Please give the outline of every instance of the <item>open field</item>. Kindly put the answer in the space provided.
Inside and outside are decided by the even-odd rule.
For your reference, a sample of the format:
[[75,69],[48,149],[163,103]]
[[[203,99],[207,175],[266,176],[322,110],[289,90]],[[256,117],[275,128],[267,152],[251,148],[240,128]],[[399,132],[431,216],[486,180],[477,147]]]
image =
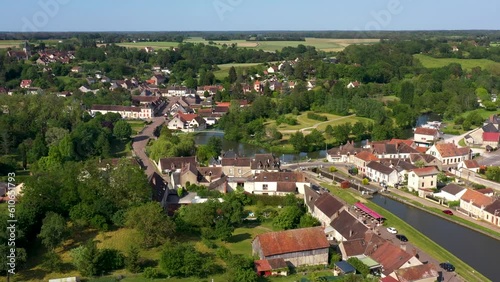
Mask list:
[[[457,270],[456,272],[465,279],[465,281],[471,282],[476,281],[490,281],[485,277],[478,273],[471,267],[439,245],[434,242],[417,230],[393,214],[381,207],[371,202],[364,203],[371,209],[382,215],[386,218],[384,225],[394,227],[398,230],[400,234],[404,234],[409,238],[410,242],[432,257],[440,261],[449,261],[455,266]],[[331,185],[326,185],[322,184],[335,194],[350,203],[354,201],[352,193]]]
[[[365,122],[369,122],[370,119],[363,118],[354,116],[356,115],[344,116],[340,116],[331,114],[323,113],[319,113],[319,115],[327,117],[329,121],[322,121],[314,120],[307,118],[307,112],[305,112],[300,115],[296,117],[299,124],[295,125],[281,124],[277,127],[280,132],[285,133],[292,133],[296,131],[304,131],[305,133],[309,132],[314,128],[315,128],[323,132],[328,125],[334,126],[347,123],[351,123],[353,124],[359,121]],[[275,120],[270,122],[266,123],[266,125],[274,125],[276,124]],[[293,116],[292,114],[287,116]]]
[[244,69],[246,68],[256,66],[261,64],[259,63],[233,63],[231,64],[226,64],[218,65],[219,69],[220,70],[215,71],[214,74],[217,79],[221,80],[228,76],[229,70],[233,65],[237,70],[240,69]]
[[[300,44],[308,46],[313,46],[320,50],[327,51],[341,51],[346,47],[353,44],[371,44],[379,42],[379,39],[340,39],[318,38],[306,38],[305,41],[251,41],[241,40],[219,41],[213,41],[211,42],[217,46],[221,46],[225,44],[229,45],[234,44],[241,48],[248,48],[273,52],[277,50],[280,50],[285,47],[295,47]],[[164,49],[174,47],[176,47],[180,44],[176,42],[139,42],[135,43],[121,43],[117,45],[138,48],[151,47],[160,49]],[[209,42],[200,37],[193,37],[185,40],[184,42],[188,43],[201,43],[208,44]]]
[[463,69],[470,70],[475,67],[481,67],[482,69],[486,69],[490,70],[494,69],[496,70],[500,69],[500,63],[495,62],[491,60],[485,59],[465,59],[443,58],[435,58],[425,55],[417,54],[413,57],[419,60],[425,68],[438,68],[446,66],[452,63],[460,63]]
[[22,43],[24,41],[16,40],[0,40],[0,49],[4,48],[19,47]]

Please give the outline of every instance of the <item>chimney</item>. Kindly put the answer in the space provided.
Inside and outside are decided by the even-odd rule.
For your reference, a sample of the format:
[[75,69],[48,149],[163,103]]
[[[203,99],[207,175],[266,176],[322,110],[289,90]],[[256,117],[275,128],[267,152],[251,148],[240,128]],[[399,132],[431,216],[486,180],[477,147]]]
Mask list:
[[353,235],[353,233],[352,228],[349,232],[349,237],[352,237]]

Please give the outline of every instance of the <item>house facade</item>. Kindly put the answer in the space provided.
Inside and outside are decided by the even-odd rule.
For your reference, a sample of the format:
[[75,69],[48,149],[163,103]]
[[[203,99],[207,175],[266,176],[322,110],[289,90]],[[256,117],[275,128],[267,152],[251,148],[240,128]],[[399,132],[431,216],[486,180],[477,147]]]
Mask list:
[[421,168],[415,169],[409,173],[408,178],[408,189],[411,191],[419,191],[419,189],[433,189],[437,187],[437,176],[439,172],[435,167],[425,167]]
[[109,113],[116,113],[120,114],[122,118],[127,119],[151,119],[153,116],[154,118],[153,109],[151,106],[145,106],[137,107],[129,106],[107,105],[93,105],[90,112],[93,116],[98,113],[104,114]]
[[437,141],[439,140],[439,133],[437,129],[431,128],[421,127],[419,127],[415,129],[414,134],[414,141],[417,145],[418,146],[425,147],[429,147]]
[[353,165],[357,167],[359,172],[366,173],[366,166],[369,162],[374,161],[378,161],[378,158],[373,154],[367,151],[363,151],[359,153],[352,157],[352,161]]
[[244,183],[244,190],[248,193],[262,195],[270,195],[283,196],[291,193],[296,194],[304,194],[304,189],[306,185],[311,185],[306,180],[304,175],[299,172],[261,172],[252,179],[250,179]]
[[458,148],[454,143],[437,143],[427,150],[426,154],[432,155],[441,161],[442,165],[447,166],[456,167],[462,161],[471,159],[471,151],[469,147]]
[[471,189],[467,189],[467,190],[461,198],[460,201],[460,210],[471,217],[479,219],[483,219],[485,215],[485,208],[494,202],[493,199],[481,193]]
[[384,183],[390,186],[395,186],[399,181],[398,173],[397,170],[379,163],[379,162],[372,161],[367,164],[366,169],[366,175],[372,180],[378,183]]

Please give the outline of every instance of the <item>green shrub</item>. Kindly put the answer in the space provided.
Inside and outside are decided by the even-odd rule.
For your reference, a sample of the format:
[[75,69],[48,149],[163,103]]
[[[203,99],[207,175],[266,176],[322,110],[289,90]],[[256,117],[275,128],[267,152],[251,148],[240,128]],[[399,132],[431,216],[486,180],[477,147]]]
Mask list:
[[312,112],[308,112],[310,113],[307,113],[307,118],[309,119],[321,121],[326,121],[329,119],[325,116],[322,116],[318,114]]
[[144,269],[143,276],[147,279],[155,279],[160,278],[160,272],[155,268],[152,267],[148,267]]
[[333,166],[329,168],[329,171],[332,172],[336,172],[337,170],[337,168]]
[[370,273],[370,271],[369,267],[362,262],[357,258],[353,257],[352,257],[347,260],[347,262],[350,264],[360,273],[365,277]]
[[369,180],[366,178],[365,177],[362,181],[363,186],[364,185],[368,185],[369,184]]

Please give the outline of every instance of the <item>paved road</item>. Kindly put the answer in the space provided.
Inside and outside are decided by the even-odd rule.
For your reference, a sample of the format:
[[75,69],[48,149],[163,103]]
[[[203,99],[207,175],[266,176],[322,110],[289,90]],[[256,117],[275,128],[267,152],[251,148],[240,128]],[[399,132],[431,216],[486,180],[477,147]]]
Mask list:
[[132,145],[135,156],[139,157],[142,162],[143,167],[145,168],[145,172],[148,177],[154,173],[157,169],[155,164],[148,157],[145,152],[146,147],[148,143],[149,139],[154,138],[153,133],[156,127],[164,123],[166,119],[162,116],[158,117],[154,117],[153,122],[145,127],[142,132],[137,135],[133,137],[133,143]]

